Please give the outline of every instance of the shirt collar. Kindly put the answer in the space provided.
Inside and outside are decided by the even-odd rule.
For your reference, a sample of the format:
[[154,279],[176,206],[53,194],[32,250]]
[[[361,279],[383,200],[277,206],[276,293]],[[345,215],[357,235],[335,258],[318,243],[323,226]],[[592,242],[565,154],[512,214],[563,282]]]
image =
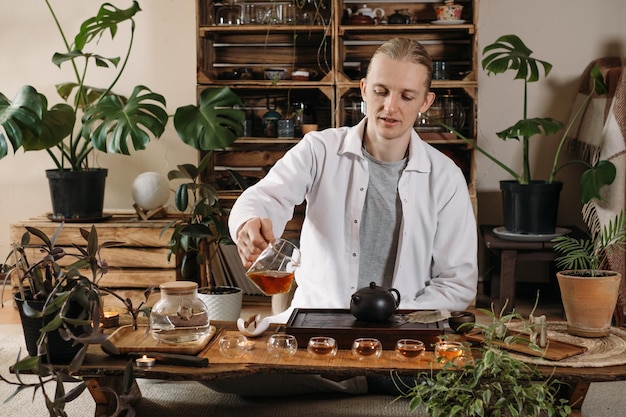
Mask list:
[[[426,154],[426,145],[416,132],[412,130],[411,135],[411,139],[409,147],[409,155],[406,170],[410,170],[422,172],[431,172],[431,163]],[[353,154],[361,158],[365,158],[362,151],[362,140],[367,120],[366,116],[356,125],[348,129],[343,145],[339,151],[340,154],[349,153]]]

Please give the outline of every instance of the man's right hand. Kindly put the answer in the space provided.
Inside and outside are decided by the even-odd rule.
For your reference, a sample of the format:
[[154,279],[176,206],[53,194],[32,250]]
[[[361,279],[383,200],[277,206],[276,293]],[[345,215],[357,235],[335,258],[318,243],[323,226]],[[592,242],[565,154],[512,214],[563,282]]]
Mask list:
[[237,247],[239,255],[245,268],[249,268],[261,253],[269,244],[275,240],[272,227],[272,221],[268,218],[262,218],[256,217],[248,220],[240,227],[237,233]]

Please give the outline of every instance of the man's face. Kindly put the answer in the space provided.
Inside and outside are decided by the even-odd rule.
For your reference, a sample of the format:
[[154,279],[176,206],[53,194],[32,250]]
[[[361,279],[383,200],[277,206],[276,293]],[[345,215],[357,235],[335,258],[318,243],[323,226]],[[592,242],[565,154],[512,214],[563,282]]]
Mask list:
[[428,91],[426,87],[426,68],[422,65],[406,61],[399,62],[378,54],[370,63],[369,72],[366,79],[361,80],[361,92],[363,99],[366,103],[366,111],[368,118],[367,134],[382,139],[408,138],[419,113],[428,110],[435,97],[434,93]]

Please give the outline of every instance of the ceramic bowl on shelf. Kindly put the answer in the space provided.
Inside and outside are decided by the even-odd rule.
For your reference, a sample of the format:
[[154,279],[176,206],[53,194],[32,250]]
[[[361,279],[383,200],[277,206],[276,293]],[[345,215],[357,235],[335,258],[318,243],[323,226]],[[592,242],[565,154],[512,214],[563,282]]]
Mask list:
[[287,72],[284,68],[270,68],[264,70],[264,75],[266,80],[275,81],[282,80],[286,78]]
[[297,70],[291,73],[292,79],[292,80],[297,81],[308,81],[310,76],[309,71],[303,70]]
[[463,6],[461,5],[450,3],[445,3],[445,4],[433,6],[436,14],[437,20],[460,20],[463,8]]

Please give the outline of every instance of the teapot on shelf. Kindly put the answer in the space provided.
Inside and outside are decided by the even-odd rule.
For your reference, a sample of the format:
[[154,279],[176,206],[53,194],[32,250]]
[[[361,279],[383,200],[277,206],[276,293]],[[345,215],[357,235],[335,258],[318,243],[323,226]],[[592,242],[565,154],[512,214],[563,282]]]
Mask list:
[[348,24],[371,24],[380,23],[382,19],[385,15],[384,9],[380,8],[376,8],[374,9],[370,8],[365,4],[364,4],[354,12],[349,8],[346,9]]
[[383,322],[388,320],[396,311],[400,302],[400,293],[396,288],[387,289],[377,286],[375,282],[370,282],[369,286],[360,289],[351,296],[350,311],[358,320],[369,322]]

